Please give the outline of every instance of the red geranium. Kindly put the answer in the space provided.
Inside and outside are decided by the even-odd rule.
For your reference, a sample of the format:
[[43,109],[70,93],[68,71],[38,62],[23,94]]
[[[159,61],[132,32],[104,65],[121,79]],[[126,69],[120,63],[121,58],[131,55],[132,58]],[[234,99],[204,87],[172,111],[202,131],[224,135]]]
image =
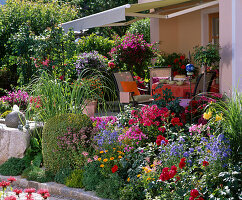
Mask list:
[[112,70],[115,66],[116,65],[112,62],[109,62],[108,65]]
[[180,56],[180,60],[184,60],[185,58],[185,56]]
[[116,165],[114,165],[111,170],[112,170],[112,173],[114,173],[118,170],[118,166]]
[[161,135],[158,135],[157,138],[156,142],[157,146],[160,146],[163,140],[164,142],[163,143],[165,147],[168,143],[168,140],[164,139],[166,138]]
[[58,78],[63,81],[64,80],[64,76],[62,75]]
[[183,65],[182,64],[181,69],[186,69],[186,67],[187,66]]
[[174,164],[171,168],[170,170],[168,167],[163,168],[162,172],[159,178],[160,180],[165,181],[170,179],[174,177],[177,173],[177,168]]
[[183,125],[180,121],[180,119],[176,117],[177,118],[173,118],[171,121],[171,122],[174,127],[175,125],[182,126]]
[[179,167],[179,168],[183,169],[181,168],[185,167],[186,163],[185,164],[186,158],[183,158],[180,160]]
[[190,193],[191,197],[196,198],[198,195],[199,197],[199,194],[198,190],[194,189],[192,189]]
[[209,162],[205,161],[203,161],[203,166],[208,166],[209,164]]

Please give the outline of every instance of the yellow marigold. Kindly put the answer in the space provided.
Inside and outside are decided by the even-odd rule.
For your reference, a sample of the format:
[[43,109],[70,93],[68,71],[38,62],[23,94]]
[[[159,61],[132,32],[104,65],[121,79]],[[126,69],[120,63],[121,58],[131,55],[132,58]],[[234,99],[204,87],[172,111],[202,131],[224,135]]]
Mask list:
[[119,159],[123,158],[121,157],[123,156],[118,156]]
[[98,161],[101,161],[101,158],[98,158]]
[[103,161],[103,162],[107,162],[109,160],[105,158]]
[[150,178],[149,176],[146,180],[148,181],[152,179]]
[[216,114],[216,116],[215,121],[219,121],[222,120],[222,114],[220,115]]
[[212,112],[210,110],[208,113],[204,113],[203,116],[204,119],[209,120],[212,116]]
[[104,153],[104,151],[100,151],[100,154]]
[[114,157],[111,157],[110,160],[114,160]]
[[116,150],[116,148],[113,148],[113,150]]
[[150,173],[152,171],[149,169],[148,168],[147,173]]
[[154,167],[154,164],[152,164],[151,167]]
[[107,150],[105,150],[105,153],[109,151]]
[[130,182],[130,178],[128,176],[127,182]]
[[142,174],[138,174],[137,177],[139,178],[141,175]]
[[103,168],[104,166],[104,164],[101,164],[100,167]]

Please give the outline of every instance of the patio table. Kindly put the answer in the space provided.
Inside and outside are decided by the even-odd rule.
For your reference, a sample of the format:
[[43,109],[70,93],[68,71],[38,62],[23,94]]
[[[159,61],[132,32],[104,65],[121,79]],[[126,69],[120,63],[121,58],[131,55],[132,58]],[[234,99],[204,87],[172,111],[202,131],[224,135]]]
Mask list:
[[[159,83],[155,83],[153,84],[152,85],[152,95],[159,94],[161,94],[163,97],[163,92],[161,91],[166,89],[166,88],[171,90],[173,96],[175,97],[188,98],[190,94],[190,84],[186,83],[182,85],[178,86],[180,85],[172,84],[163,84],[162,88],[156,89],[156,87],[157,87]],[[195,85],[193,82],[191,85],[191,92],[193,93],[195,86]]]

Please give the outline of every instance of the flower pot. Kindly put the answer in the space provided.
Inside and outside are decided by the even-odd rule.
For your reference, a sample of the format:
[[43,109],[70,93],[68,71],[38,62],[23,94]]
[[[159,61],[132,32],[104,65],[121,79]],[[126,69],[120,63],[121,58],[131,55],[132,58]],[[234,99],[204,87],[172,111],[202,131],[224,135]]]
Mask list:
[[85,105],[82,105],[86,107],[83,109],[83,114],[85,114],[90,117],[93,117],[95,113],[97,106],[97,100],[91,100],[93,101],[87,100],[85,101]]

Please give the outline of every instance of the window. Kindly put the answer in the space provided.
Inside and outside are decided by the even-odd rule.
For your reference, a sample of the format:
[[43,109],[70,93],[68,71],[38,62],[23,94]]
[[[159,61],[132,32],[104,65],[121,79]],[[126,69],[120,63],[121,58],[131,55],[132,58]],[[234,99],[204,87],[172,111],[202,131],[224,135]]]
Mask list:
[[213,44],[219,44],[219,13],[211,13],[213,14],[209,14],[209,42]]

